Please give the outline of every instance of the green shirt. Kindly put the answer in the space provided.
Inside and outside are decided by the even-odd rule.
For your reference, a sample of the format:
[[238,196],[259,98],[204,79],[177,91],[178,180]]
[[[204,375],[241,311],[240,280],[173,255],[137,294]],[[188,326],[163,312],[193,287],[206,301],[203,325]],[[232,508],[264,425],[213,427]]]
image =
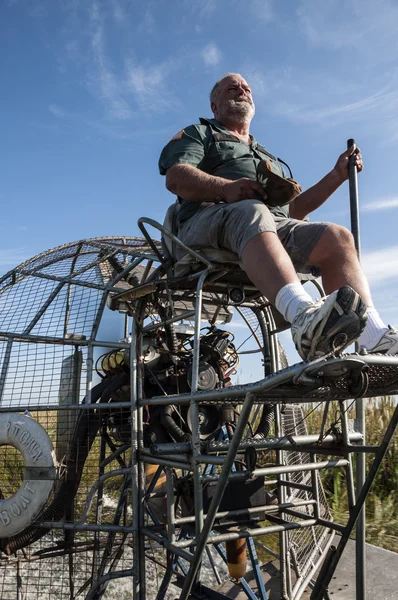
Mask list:
[[[236,180],[244,177],[257,180],[256,171],[258,163],[265,159],[271,164],[273,171],[285,178],[283,169],[277,160],[270,154],[250,135],[252,142],[250,146],[232,134],[217,120],[200,118],[200,124],[191,125],[175,135],[165,147],[162,152],[159,161],[160,174],[165,175],[168,168],[177,164],[187,164],[195,167],[209,174],[231,180]],[[200,208],[200,204],[179,198],[181,205],[178,218],[180,222],[189,218]],[[286,217],[290,214],[287,206],[270,208],[274,215]]]

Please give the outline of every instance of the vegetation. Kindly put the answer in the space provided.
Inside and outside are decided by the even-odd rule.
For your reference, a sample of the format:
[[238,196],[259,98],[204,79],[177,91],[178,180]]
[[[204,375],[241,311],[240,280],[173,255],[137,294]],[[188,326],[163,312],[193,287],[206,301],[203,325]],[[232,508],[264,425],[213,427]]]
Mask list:
[[[398,433],[396,432],[391,442],[375,480],[366,504],[367,536],[367,542],[393,551],[398,552]],[[366,410],[366,444],[375,446],[380,443],[393,414],[397,400],[392,397],[384,397],[367,401]],[[347,490],[342,470],[320,472],[331,511],[335,520],[344,524],[348,521],[348,514]],[[323,408],[314,411],[308,410],[307,426],[310,432],[319,432],[323,414]],[[368,473],[373,460],[373,454],[367,454],[366,468]],[[349,418],[354,418],[354,412],[352,408],[348,413]],[[329,414],[335,416],[334,412],[330,409]],[[352,455],[354,462],[355,468],[355,455]]]

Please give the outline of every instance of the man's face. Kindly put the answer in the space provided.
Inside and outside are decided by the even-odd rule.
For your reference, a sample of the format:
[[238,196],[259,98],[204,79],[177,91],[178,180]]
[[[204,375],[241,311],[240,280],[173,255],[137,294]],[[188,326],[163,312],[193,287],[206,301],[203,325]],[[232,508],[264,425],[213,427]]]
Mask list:
[[238,75],[235,75],[227,77],[221,81],[216,101],[212,105],[212,109],[216,117],[221,121],[226,118],[241,121],[251,121],[255,112],[255,106],[252,97],[250,87],[244,79]]

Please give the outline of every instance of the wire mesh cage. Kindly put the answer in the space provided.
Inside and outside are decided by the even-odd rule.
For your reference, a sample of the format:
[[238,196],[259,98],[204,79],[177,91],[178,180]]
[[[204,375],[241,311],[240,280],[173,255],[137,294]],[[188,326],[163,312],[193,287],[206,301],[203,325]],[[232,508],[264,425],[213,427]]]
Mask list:
[[[132,598],[131,578],[134,574],[134,517],[132,508],[134,491],[133,453],[137,439],[132,439],[131,414],[132,392],[130,364],[139,362],[146,395],[188,392],[192,375],[192,334],[194,321],[169,331],[166,323],[178,321],[178,315],[194,315],[196,290],[183,281],[171,290],[160,270],[161,285],[152,289],[162,244],[132,237],[86,239],[39,254],[0,278],[0,597],[5,600],[42,598]],[[238,355],[230,333],[214,328],[217,320],[227,324],[233,315],[227,301],[219,303],[220,294],[204,292],[202,318],[212,322],[200,339],[206,359],[199,363],[202,390],[231,385],[229,376],[237,364]],[[288,531],[286,557],[294,571],[298,589],[304,585],[329,541],[325,528],[315,527]],[[170,585],[170,557],[163,546],[150,538],[145,543],[147,598],[174,598],[177,590]],[[167,529],[167,514],[165,510],[167,467],[154,470],[147,457],[146,489],[142,491],[146,510],[143,526]],[[312,504],[310,485],[316,477],[322,518],[331,519],[318,475],[298,471],[286,478],[285,501]],[[220,429],[218,412],[205,404],[200,407],[201,427],[219,430],[221,444],[230,439],[242,399],[226,407]],[[267,438],[273,431],[274,408],[264,397],[252,413],[247,430],[247,445],[252,437]],[[285,403],[278,436],[306,435],[305,416],[300,405]],[[204,552],[204,572],[208,582],[219,583],[228,576],[221,544]],[[267,340],[262,319],[257,310],[237,308],[236,309],[262,357]],[[186,440],[191,415],[172,405],[175,440]],[[280,555],[280,537],[272,534],[261,547],[268,560]],[[308,463],[312,457],[300,451],[283,454],[286,466]],[[145,324],[152,338],[143,335],[134,347],[129,340],[132,323]],[[174,470],[172,480],[177,495],[187,476],[183,468]],[[271,447],[262,454],[264,464],[282,460]],[[131,289],[141,290],[130,303],[124,301],[124,294]],[[155,409],[146,414],[144,428],[157,413]],[[179,518],[194,521],[192,509]],[[159,413],[170,425],[170,413]],[[113,305],[114,296],[118,298],[118,312]],[[214,465],[221,464],[222,458],[215,456]],[[214,471],[204,469],[204,475],[210,477]],[[257,560],[249,543],[253,564]],[[201,429],[204,444],[208,434]]]

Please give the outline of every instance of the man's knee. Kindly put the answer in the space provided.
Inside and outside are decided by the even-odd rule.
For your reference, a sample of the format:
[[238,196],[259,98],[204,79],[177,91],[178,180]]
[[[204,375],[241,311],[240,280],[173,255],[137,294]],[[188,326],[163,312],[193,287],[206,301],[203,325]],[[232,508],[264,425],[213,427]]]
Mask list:
[[350,231],[346,227],[336,224],[330,223],[323,233],[317,245],[318,249],[323,251],[330,256],[342,250],[351,251],[349,250],[355,249],[355,245],[353,237]]
[[324,236],[324,244],[331,244],[330,248],[332,252],[336,249],[355,249],[355,245],[353,236],[351,232],[345,227],[337,224],[330,224],[326,230]]

